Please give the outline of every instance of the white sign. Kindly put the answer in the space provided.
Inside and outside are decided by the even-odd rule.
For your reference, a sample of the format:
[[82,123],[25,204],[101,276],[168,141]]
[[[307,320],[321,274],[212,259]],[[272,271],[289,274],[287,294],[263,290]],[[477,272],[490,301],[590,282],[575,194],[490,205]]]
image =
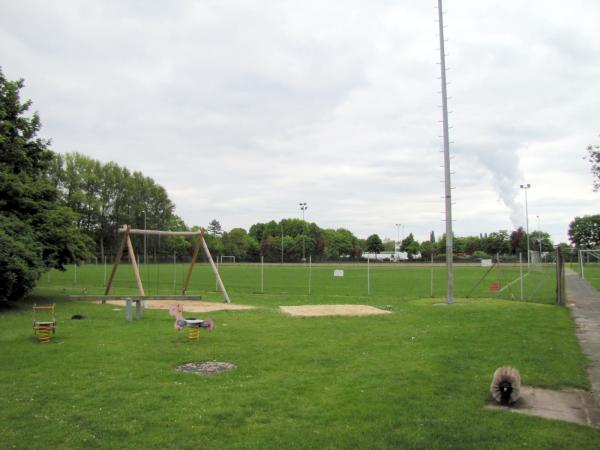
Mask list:
[[334,270],[334,277],[343,277],[344,275],[344,270]]
[[481,262],[481,266],[484,267],[490,267],[494,264],[492,264],[492,259],[482,259]]

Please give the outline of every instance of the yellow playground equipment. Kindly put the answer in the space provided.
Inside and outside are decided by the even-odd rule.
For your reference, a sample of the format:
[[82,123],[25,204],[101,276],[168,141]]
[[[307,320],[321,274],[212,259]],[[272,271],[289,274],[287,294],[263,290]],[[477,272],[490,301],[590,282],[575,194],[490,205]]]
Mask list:
[[[33,308],[33,333],[38,335],[38,339],[40,343],[48,343],[50,340],[50,332],[55,333],[56,325],[55,308],[55,304],[48,306],[38,306],[34,303]],[[45,316],[44,319],[49,319],[48,315],[51,315],[51,320],[38,320],[39,315]]]

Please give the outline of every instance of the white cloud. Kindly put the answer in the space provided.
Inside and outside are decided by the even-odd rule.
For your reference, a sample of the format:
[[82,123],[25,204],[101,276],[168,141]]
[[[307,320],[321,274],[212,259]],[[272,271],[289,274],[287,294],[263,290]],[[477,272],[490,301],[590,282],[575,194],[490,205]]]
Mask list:
[[[443,203],[440,110],[435,2],[270,2],[243,1],[150,3],[137,1],[44,1],[7,2],[0,17],[0,50],[6,76],[26,78],[26,94],[43,117],[43,134],[53,138],[54,150],[81,152],[104,161],[113,160],[154,178],[167,189],[188,224],[206,224],[215,217],[227,228],[298,215],[298,201],[310,203],[306,218],[326,227],[345,227],[364,237],[374,232],[395,237],[395,223],[405,223],[405,230],[425,240],[432,229],[441,235]],[[452,135],[455,231],[464,235],[523,225],[523,196],[518,184],[529,182],[530,229],[537,225],[535,215],[556,240],[566,240],[567,223],[576,215],[597,212],[589,167],[583,158],[587,144],[600,141],[597,114],[600,104],[600,42],[597,38],[600,7],[594,0],[510,2],[446,2]]]

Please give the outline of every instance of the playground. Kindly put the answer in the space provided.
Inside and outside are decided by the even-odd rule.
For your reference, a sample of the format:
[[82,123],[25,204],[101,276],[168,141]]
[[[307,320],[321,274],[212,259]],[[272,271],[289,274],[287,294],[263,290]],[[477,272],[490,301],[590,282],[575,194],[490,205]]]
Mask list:
[[[22,447],[22,442],[38,442],[57,447],[138,448],[505,448],[600,448],[600,431],[588,426],[489,409],[490,383],[495,368],[507,365],[518,367],[525,384],[538,388],[588,390],[587,361],[576,339],[568,308],[554,305],[554,280],[548,277],[533,299],[519,300],[519,292],[489,290],[492,279],[480,284],[478,296],[460,297],[452,307],[441,307],[441,281],[437,298],[429,297],[431,267],[381,266],[372,270],[371,294],[366,291],[366,267],[346,266],[344,277],[333,277],[334,266],[311,267],[311,294],[308,290],[308,268],[302,265],[263,267],[263,293],[260,284],[261,265],[224,265],[219,269],[233,303],[225,303],[206,264],[196,265],[188,292],[203,299],[185,302],[183,316],[214,321],[214,331],[201,330],[197,341],[174,329],[174,319],[159,301],[148,301],[141,320],[126,321],[123,303],[78,299],[85,295],[102,294],[103,267],[93,264],[78,267],[76,283],[73,268],[64,273],[53,272],[41,282],[32,299],[39,305],[55,303],[56,331],[47,344],[39,344],[31,329],[31,304],[0,314],[0,380],[5,389],[0,399],[0,438],[3,448]],[[280,307],[362,305],[383,312],[377,315],[296,316],[284,312]],[[483,267],[456,267],[457,291],[467,294],[486,272]],[[114,282],[117,294],[138,295],[130,267],[120,267]],[[167,265],[159,271],[167,275],[157,284],[159,293],[174,294]],[[534,292],[543,276],[532,271],[524,280],[525,294]],[[181,371],[181,367],[209,367],[209,373]],[[502,273],[518,278],[518,267],[504,268]],[[153,293],[152,279],[144,280],[148,293]],[[442,280],[441,268],[433,271]],[[208,307],[194,311],[193,305]],[[224,364],[227,371],[215,371]]]

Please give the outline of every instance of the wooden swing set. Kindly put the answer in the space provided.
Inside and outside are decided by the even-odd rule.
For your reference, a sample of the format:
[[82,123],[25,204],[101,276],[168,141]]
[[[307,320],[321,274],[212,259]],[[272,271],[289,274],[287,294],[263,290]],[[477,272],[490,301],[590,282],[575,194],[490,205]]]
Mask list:
[[185,296],[187,291],[196,260],[202,247],[212,268],[219,287],[227,303],[231,303],[230,298],[222,281],[203,236],[204,230],[190,232],[132,229],[129,225],[125,225],[118,232],[123,235],[115,257],[115,261],[104,294],[105,297],[109,295],[116,272],[126,247],[130,258],[133,272],[139,293],[140,297],[146,297],[145,292],[130,235],[176,236],[191,237],[196,237],[192,258],[185,277],[182,289],[182,296]]

